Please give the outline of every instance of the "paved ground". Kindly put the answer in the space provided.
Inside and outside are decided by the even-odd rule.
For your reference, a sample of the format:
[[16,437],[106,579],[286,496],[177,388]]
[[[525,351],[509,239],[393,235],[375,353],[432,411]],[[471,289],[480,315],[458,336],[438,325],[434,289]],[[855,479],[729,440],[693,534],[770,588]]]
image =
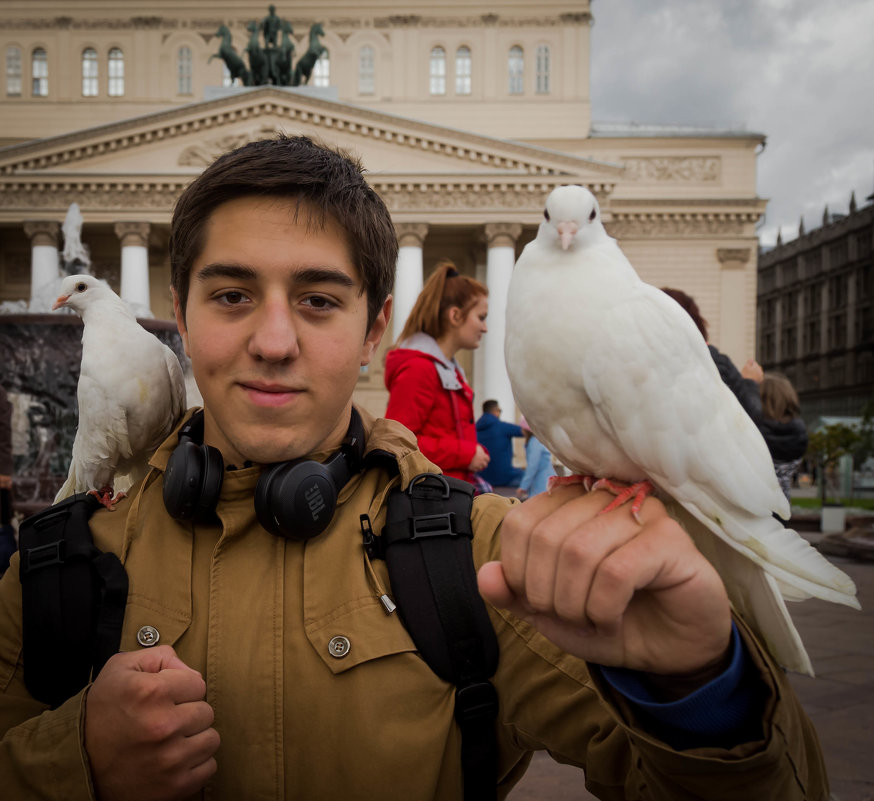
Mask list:
[[[811,657],[817,675],[815,679],[793,675],[791,681],[818,731],[828,768],[833,796],[838,801],[874,801],[874,562],[829,557],[856,581],[863,610],[856,612],[845,607],[814,600],[791,605],[790,610]],[[510,801],[587,801],[595,798],[584,789],[581,775],[576,769],[554,763],[547,755],[537,755],[523,780],[510,795]]]

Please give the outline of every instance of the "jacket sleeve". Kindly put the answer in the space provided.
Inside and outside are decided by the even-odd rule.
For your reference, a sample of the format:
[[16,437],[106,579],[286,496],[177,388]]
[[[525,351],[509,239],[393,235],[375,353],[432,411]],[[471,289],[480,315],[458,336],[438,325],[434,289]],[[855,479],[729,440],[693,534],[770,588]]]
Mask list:
[[[401,366],[393,380],[385,417],[400,422],[416,435],[419,448],[425,457],[443,469],[466,470],[474,456],[477,444],[476,439],[468,440],[459,439],[454,424],[451,429],[447,428],[438,436],[432,433],[435,427],[434,412],[440,392],[448,396],[449,391],[443,388],[433,364],[423,359],[416,359]],[[451,406],[451,399],[447,397],[446,402]],[[424,434],[427,425],[429,432]]]
[[[783,801],[827,801],[829,795],[825,767],[816,734],[786,676],[741,620],[734,621],[753,666],[747,680],[755,683],[762,737],[730,748],[694,747],[679,751],[659,739],[647,727],[631,703],[580,660],[566,654],[524,622],[503,610],[488,608],[499,638],[501,656],[494,680],[500,701],[499,722],[499,762],[506,776],[527,751],[546,750],[558,761],[584,768],[586,788],[603,801],[673,801],[686,798],[713,801],[747,801],[750,797],[779,799]],[[493,531],[505,511],[490,495],[474,502],[474,545],[477,564],[496,557],[500,548]]]
[[759,385],[751,379],[744,378],[740,372],[732,362],[729,357],[719,351],[713,346],[708,346],[723,381],[732,391],[749,416],[758,424],[763,415]]
[[84,748],[84,732],[85,690],[69,699],[56,709],[50,710],[31,696],[24,685],[21,658],[21,588],[18,579],[19,556],[15,553],[9,569],[0,582],[0,784],[4,798],[15,799],[37,798],[61,801],[92,801],[94,797],[91,785],[90,770]]

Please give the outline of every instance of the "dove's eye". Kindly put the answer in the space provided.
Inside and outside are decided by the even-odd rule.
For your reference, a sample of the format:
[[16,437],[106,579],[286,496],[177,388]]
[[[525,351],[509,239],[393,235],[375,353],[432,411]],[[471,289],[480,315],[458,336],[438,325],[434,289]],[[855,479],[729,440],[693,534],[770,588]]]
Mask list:
[[76,291],[79,292],[83,292],[86,290],[87,286],[84,282],[81,282],[76,285]]
[[596,216],[596,210],[593,208],[589,216],[589,221],[591,222],[595,220]]
[[547,222],[551,221],[550,220],[550,216],[547,209],[545,209],[544,212],[544,217]]

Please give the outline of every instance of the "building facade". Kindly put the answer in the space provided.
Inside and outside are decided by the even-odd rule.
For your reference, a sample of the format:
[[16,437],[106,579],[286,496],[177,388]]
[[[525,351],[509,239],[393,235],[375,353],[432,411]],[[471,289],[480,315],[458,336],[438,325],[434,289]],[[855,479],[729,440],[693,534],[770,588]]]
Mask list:
[[[163,320],[171,317],[167,236],[173,204],[184,186],[216,155],[242,143],[278,132],[311,135],[359,155],[394,217],[400,241],[393,330],[397,334],[426,276],[446,256],[490,288],[489,332],[479,350],[464,362],[479,399],[497,397],[505,410],[514,408],[503,362],[504,302],[515,258],[536,233],[546,196],[557,184],[584,183],[599,197],[605,224],[646,282],[681,288],[696,298],[710,324],[712,341],[741,364],[754,351],[757,244],[755,228],[766,203],[756,195],[756,157],[765,137],[750,132],[593,124],[589,92],[589,44],[596,32],[590,0],[543,3],[535,9],[521,0],[484,3],[450,0],[437,6],[421,2],[295,3],[275,10],[291,23],[298,57],[308,49],[314,24],[321,23],[323,52],[307,87],[234,87],[218,54],[224,26],[237,53],[242,54],[268,4],[222,0],[160,0],[131,6],[84,0],[7,0],[0,7],[0,45],[5,71],[0,101],[0,303],[30,302],[44,276],[56,272],[63,239],[60,228],[70,203],[78,203],[83,217],[81,236],[90,253],[91,269],[128,299]],[[380,357],[360,379],[358,401],[377,414],[386,408]]]
[[783,372],[798,390],[804,419],[810,423],[821,417],[860,415],[865,404],[874,400],[874,202],[859,209],[852,197],[848,215],[833,215],[825,210],[821,227],[806,232],[802,224],[797,239],[784,244],[780,239],[775,248],[759,255],[757,355],[764,369]]

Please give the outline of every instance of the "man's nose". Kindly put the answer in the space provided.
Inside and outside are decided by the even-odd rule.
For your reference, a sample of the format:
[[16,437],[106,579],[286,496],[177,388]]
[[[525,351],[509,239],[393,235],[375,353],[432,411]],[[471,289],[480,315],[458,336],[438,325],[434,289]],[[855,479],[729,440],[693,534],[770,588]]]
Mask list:
[[299,345],[296,324],[288,302],[284,300],[268,300],[264,302],[259,314],[253,317],[254,329],[251,333],[249,351],[253,357],[271,362],[279,362],[299,356]]

